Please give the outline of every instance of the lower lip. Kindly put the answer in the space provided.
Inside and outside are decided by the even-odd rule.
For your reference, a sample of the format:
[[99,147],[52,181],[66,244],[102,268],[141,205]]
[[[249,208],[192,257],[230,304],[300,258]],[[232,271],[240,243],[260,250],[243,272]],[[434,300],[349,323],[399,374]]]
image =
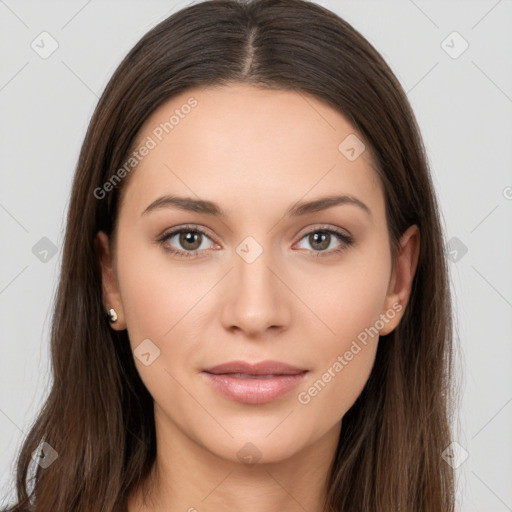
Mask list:
[[304,378],[307,372],[293,375],[286,375],[264,378],[240,378],[234,377],[228,374],[214,374],[203,372],[207,379],[213,386],[216,389],[225,396],[231,399],[242,403],[253,404],[261,404],[270,402],[285,394],[297,386]]

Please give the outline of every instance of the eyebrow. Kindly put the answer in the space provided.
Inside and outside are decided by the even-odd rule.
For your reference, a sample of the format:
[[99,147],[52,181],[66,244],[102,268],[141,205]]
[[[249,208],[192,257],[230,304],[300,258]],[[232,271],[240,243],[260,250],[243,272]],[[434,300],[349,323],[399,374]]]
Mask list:
[[[207,200],[169,195],[165,195],[156,199],[142,212],[141,216],[145,215],[155,210],[172,207],[187,211],[206,214],[225,219],[228,215],[215,203]],[[285,212],[285,216],[296,217],[320,211],[339,205],[355,205],[372,217],[371,209],[364,203],[353,195],[344,195],[333,195],[306,202],[300,202],[296,203]]]

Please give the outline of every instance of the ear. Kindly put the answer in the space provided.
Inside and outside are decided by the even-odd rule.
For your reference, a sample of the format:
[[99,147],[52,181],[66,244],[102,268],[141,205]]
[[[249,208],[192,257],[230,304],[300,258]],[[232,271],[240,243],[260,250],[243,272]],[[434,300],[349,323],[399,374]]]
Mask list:
[[105,312],[112,308],[116,311],[118,318],[116,322],[110,324],[114,330],[124,330],[126,327],[124,312],[120,293],[114,268],[110,245],[109,238],[104,232],[99,231],[95,238],[95,247],[101,271],[102,281],[102,293]]
[[400,240],[399,249],[395,259],[386,298],[384,303],[384,307],[381,313],[386,317],[386,312],[392,311],[395,312],[393,319],[387,322],[382,322],[386,325],[378,331],[380,335],[386,335],[393,331],[399,323],[404,314],[410,296],[413,280],[417,267],[419,255],[420,243],[420,233],[417,225],[412,225],[405,231]]

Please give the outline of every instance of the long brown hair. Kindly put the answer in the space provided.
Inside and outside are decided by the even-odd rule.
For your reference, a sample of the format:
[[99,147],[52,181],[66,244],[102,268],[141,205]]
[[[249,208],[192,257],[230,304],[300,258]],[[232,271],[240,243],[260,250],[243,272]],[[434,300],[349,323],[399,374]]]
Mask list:
[[[100,229],[110,235],[115,226],[122,181],[102,199],[95,193],[122,167],[144,121],[160,104],[191,87],[242,82],[265,88],[297,91],[315,96],[346,116],[363,136],[377,164],[376,169],[384,186],[390,243],[394,257],[400,235],[412,224],[418,225],[421,235],[420,257],[409,302],[399,327],[380,340],[373,370],[360,396],[343,418],[341,433],[327,487],[326,512],[451,512],[454,508],[454,471],[440,456],[451,440],[453,346],[451,301],[442,229],[435,194],[418,126],[402,87],[380,55],[359,32],[329,10],[305,0],[212,0],[188,6],[159,23],[138,42],[115,71],[96,107],[80,153],[72,188],[58,292],[53,311],[51,339],[52,386],[46,401],[28,435],[17,460],[17,503],[11,511],[80,512],[125,510],[127,494],[146,480],[156,456],[153,400],[136,371],[126,331],[113,331],[105,319],[100,274],[93,240]],[[39,464],[31,476],[32,454],[44,441],[58,453],[57,461],[43,469]]]

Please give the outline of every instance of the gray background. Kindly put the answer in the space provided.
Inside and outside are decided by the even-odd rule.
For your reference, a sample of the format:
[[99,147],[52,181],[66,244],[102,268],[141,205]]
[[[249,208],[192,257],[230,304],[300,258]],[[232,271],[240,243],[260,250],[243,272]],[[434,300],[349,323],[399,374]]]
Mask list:
[[[445,226],[458,327],[461,393],[461,406],[453,436],[459,447],[451,461],[457,466],[459,512],[512,512],[512,257],[512,1],[446,1],[408,0],[392,1],[318,1],[348,20],[381,52],[404,86],[417,116],[429,156]],[[0,366],[0,498],[6,504],[12,484],[15,454],[49,390],[49,334],[51,306],[58,277],[65,216],[71,182],[81,143],[98,97],[124,55],[148,29],[189,1],[32,1],[0,0],[0,155],[0,323],[2,331]],[[59,47],[46,59],[36,53],[50,50],[53,38]],[[45,30],[52,36],[39,36]]]

